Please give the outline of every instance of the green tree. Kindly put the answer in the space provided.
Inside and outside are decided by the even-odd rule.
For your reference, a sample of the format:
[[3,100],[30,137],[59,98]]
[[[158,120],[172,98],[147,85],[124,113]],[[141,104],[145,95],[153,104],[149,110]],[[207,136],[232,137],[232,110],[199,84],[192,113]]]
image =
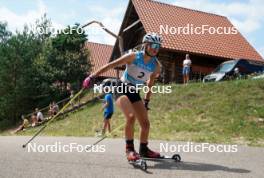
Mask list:
[[66,85],[62,87],[54,87],[56,83],[70,83],[77,91],[81,85],[81,81],[85,78],[86,72],[90,70],[89,54],[85,46],[87,39],[84,32],[80,33],[77,29],[81,27],[77,24],[72,27],[66,27],[65,32],[69,32],[69,34],[58,33],[57,35],[53,35],[47,30],[51,25],[51,21],[44,15],[41,19],[36,22],[36,28],[40,27],[49,33],[41,33],[37,30],[25,26],[23,31],[13,34],[7,30],[7,24],[3,23],[0,23],[0,104],[0,121],[4,119],[16,122],[20,115],[32,110],[36,107],[43,107],[48,105],[51,100],[65,98],[65,89]]
[[85,31],[77,30],[81,28],[79,24],[77,24],[72,27],[68,26],[64,31],[66,33],[59,33],[56,37],[52,39],[53,52],[50,55],[48,59],[53,71],[54,81],[56,80],[62,83],[70,83],[74,85],[78,89],[82,80],[86,76],[86,72],[90,70],[91,66],[89,58],[89,51],[85,48],[85,44],[87,40],[87,35],[83,32]]
[[11,32],[7,30],[7,23],[4,23],[0,22],[0,44],[3,44],[9,37],[10,39],[10,37],[12,33]]
[[15,122],[16,120],[23,111],[27,110],[30,105],[30,99],[33,95],[34,91],[34,87],[32,83],[32,76],[34,76],[34,72],[32,69],[32,64],[34,60],[41,50],[41,44],[39,40],[35,38],[34,34],[27,29],[29,28],[25,26],[23,32],[12,36],[1,46],[1,57],[0,64],[1,68],[0,70],[1,88],[0,86],[1,94],[1,102],[6,103],[3,105],[1,105],[1,110],[6,118],[11,118]]

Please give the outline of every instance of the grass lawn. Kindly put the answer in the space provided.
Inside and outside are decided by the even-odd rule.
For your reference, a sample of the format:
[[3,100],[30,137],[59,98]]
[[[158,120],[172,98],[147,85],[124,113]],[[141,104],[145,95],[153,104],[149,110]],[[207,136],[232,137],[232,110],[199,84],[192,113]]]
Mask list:
[[[189,84],[188,86],[172,84],[172,93],[168,94],[153,94],[150,105],[149,117],[151,121],[151,130],[150,139],[173,140],[218,143],[229,143],[244,144],[258,146],[264,146],[264,123],[258,118],[264,118],[264,80],[238,80],[234,81],[204,84],[200,83]],[[67,117],[59,118],[46,128],[42,135],[55,136],[94,136],[96,131],[102,127],[103,115],[101,108],[102,104],[99,102],[87,105],[85,108],[77,112],[69,114]],[[124,123],[124,118],[121,112],[117,108],[112,120],[112,127],[115,128]],[[17,135],[33,135],[39,128],[29,129]],[[115,132],[116,137],[123,137],[123,129],[120,129]],[[136,137],[138,137],[138,127],[136,127]],[[3,132],[2,135],[8,135],[8,132]]]

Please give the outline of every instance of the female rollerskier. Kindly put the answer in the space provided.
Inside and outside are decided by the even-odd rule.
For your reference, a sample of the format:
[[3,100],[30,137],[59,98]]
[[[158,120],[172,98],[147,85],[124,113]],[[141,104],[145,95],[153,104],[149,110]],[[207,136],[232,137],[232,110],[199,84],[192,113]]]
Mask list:
[[[155,78],[160,74],[160,70],[161,66],[156,56],[158,53],[161,46],[162,40],[158,34],[154,33],[149,33],[144,36],[142,43],[144,47],[142,51],[134,52],[127,54],[108,64],[104,66],[92,74],[84,80],[83,85],[84,88],[88,88],[91,84],[92,79],[109,70],[114,68],[118,66],[126,65],[126,69],[122,76],[118,85],[124,90],[120,93],[117,93],[116,105],[120,108],[124,115],[126,119],[125,131],[126,145],[126,153],[128,161],[137,161],[140,157],[156,158],[160,158],[160,153],[150,150],[148,146],[148,141],[150,126],[147,110],[151,95],[151,92],[146,93],[143,102],[141,98],[138,90],[135,90],[135,86],[147,83],[145,84],[150,88],[153,86]],[[140,125],[140,143],[139,154],[135,151],[134,146],[134,125],[137,118]]]

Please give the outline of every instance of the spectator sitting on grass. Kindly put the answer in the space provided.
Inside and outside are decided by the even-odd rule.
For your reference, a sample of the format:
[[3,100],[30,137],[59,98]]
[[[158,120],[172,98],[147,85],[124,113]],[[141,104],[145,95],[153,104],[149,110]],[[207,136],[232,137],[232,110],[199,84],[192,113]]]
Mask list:
[[23,114],[21,117],[23,121],[21,125],[13,132],[14,134],[20,131],[26,130],[24,129],[26,128],[29,126],[29,122],[28,119],[25,118]]
[[35,111],[31,116],[32,127],[35,127],[38,123],[37,117],[37,113]]
[[36,107],[35,111],[37,114],[37,121],[40,123],[44,121],[45,119],[41,111],[37,108]]
[[56,104],[54,100],[52,104],[53,115],[56,115],[59,111],[59,107],[57,103]]
[[53,104],[51,103],[50,102],[48,114],[49,116],[49,120],[53,115]]
[[54,100],[49,106],[49,112],[48,110],[49,115],[49,119],[55,115],[59,112],[59,107],[55,102]]

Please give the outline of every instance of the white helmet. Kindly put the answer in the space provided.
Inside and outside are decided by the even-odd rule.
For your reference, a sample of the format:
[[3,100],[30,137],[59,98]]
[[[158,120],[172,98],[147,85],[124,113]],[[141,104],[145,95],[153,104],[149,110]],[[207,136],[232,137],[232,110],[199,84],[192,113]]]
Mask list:
[[101,88],[98,88],[102,91],[105,91],[105,88],[111,89],[108,91],[113,93],[114,91],[114,87],[118,85],[118,79],[114,78],[106,78],[108,79],[104,79],[101,83],[99,87]]
[[115,78],[106,78],[108,79],[104,79],[101,84],[102,87],[111,86],[109,87],[116,86],[117,86],[118,80]]
[[162,41],[163,41],[161,36],[155,33],[147,33],[143,38],[142,44],[143,43],[148,43],[146,42],[160,44],[161,46]]

